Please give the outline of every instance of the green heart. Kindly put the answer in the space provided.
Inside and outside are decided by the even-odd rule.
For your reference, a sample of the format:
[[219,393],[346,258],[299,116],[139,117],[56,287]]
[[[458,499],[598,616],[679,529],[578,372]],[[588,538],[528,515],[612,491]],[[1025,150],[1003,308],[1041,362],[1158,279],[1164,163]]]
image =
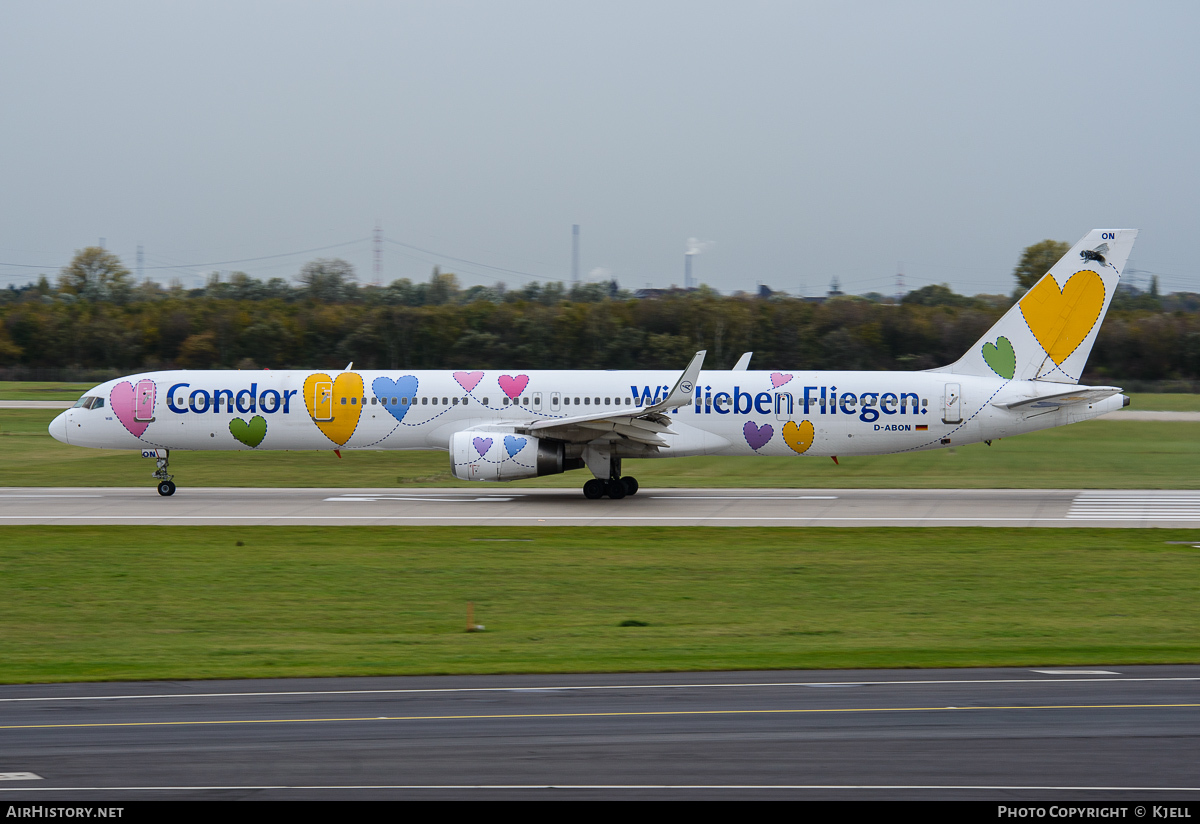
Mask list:
[[1016,358],[1014,348],[1007,337],[1000,336],[995,345],[989,342],[985,342],[982,348],[982,354],[986,363],[1000,376],[1011,380],[1015,374]]
[[240,418],[233,418],[229,424],[230,433],[240,442],[253,448],[258,446],[264,440],[267,430],[267,421],[261,416],[255,415],[248,424]]

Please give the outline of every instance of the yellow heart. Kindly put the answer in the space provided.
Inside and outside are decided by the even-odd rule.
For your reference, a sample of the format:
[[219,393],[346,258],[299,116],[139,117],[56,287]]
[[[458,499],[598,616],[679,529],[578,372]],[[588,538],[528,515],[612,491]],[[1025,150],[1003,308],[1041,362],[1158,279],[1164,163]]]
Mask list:
[[357,373],[340,373],[335,380],[325,373],[315,373],[308,376],[304,383],[304,400],[310,415],[320,430],[332,441],[339,446],[344,445],[354,432],[361,415],[364,389],[363,380]]
[[1102,278],[1093,270],[1082,270],[1071,276],[1060,290],[1053,276],[1042,278],[1019,303],[1021,311],[1031,331],[1051,359],[1059,366],[1082,343],[1099,318],[1105,301],[1105,288]]
[[794,421],[789,421],[783,426],[782,435],[785,442],[795,453],[802,454],[810,448],[814,439],[814,426],[810,421],[804,420],[798,426]]

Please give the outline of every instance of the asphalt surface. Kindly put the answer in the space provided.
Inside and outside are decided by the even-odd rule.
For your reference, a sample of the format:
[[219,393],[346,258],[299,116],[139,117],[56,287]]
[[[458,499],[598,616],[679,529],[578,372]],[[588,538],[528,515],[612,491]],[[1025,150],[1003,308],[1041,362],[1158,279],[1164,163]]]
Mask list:
[[420,525],[731,526],[840,526],[1193,527],[1200,523],[1200,490],[1005,490],[982,489],[930,490],[644,489],[622,500],[588,500],[576,489],[549,490],[484,487],[477,489],[444,489],[180,488],[173,497],[163,498],[150,486],[142,488],[0,488],[0,524],[163,524]]
[[245,799],[356,798],[640,798],[1063,799],[1162,802],[1200,799],[1200,666],[1015,668],[1011,669],[487,676],[11,686],[0,688],[0,802],[188,798]]

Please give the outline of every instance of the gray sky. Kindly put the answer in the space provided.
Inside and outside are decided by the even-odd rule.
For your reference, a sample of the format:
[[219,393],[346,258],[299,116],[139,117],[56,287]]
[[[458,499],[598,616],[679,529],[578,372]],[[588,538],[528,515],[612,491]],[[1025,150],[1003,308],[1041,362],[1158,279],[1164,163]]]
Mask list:
[[[581,223],[583,273],[609,274],[628,288],[681,284],[688,237],[714,242],[694,263],[695,277],[726,292],[755,286],[822,294],[835,273],[846,292],[893,291],[900,261],[909,287],[945,282],[966,293],[1011,291],[1013,267],[1022,247],[1047,237],[1072,242],[1098,226],[1141,228],[1132,266],[1159,273],[1164,291],[1200,291],[1200,273],[1191,254],[1198,214],[1200,3],[965,3],[543,2],[235,3],[7,2],[0,9],[0,284],[27,281],[42,271],[10,264],[46,265],[50,274],[99,237],[133,269],[137,244],[145,246],[147,275],[164,282],[218,269],[289,278],[314,256],[344,256],[372,281],[371,231],[379,220],[386,238],[437,252],[436,256],[386,243],[383,279],[425,279],[436,261],[468,283],[523,283],[531,277],[446,259],[439,254],[546,278],[569,279],[571,223]],[[156,267],[260,257],[342,243],[343,248],[261,261],[163,270]]]

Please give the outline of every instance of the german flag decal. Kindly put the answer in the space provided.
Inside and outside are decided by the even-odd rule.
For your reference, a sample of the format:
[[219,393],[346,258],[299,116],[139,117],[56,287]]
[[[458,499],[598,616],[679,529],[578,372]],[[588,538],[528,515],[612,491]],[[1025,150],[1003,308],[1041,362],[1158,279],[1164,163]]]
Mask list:
[[928,430],[928,425],[916,425],[915,428],[918,431],[924,431]]

